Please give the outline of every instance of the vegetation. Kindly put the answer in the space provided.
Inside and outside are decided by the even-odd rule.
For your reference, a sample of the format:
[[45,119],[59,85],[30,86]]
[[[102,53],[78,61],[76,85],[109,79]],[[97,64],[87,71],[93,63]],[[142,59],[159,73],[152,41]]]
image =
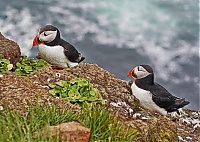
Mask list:
[[[50,65],[45,61],[41,59],[37,60],[35,60],[32,58],[27,59],[27,56],[21,56],[20,60],[17,64],[16,62],[16,68],[15,72],[19,75],[24,76],[30,75],[31,74],[38,69],[39,69],[45,66],[46,66]],[[0,72],[4,72],[3,73],[10,71],[13,67],[13,63],[12,65],[9,60],[5,59],[0,55]]]
[[[27,114],[22,115],[9,109],[8,107],[3,110],[0,110],[0,141],[9,142],[21,141],[36,142],[41,142],[52,141],[59,142],[59,137],[57,136],[51,138],[47,138],[40,134],[37,138],[33,138],[34,132],[39,132],[40,129],[46,126],[50,126],[59,124],[63,122],[78,121],[82,123],[91,130],[91,134],[90,141],[134,141],[137,137],[137,132],[136,130],[125,125],[119,121],[118,115],[112,115],[103,104],[105,103],[101,96],[99,92],[87,79],[82,78],[78,78],[68,81],[63,80],[49,85],[50,88],[49,93],[56,97],[65,98],[72,103],[81,104],[81,113],[75,112],[68,110],[64,109],[64,110],[59,109],[54,105],[49,106],[47,103],[42,106],[38,105],[30,105]],[[16,64],[16,68],[15,72],[19,75],[27,76],[32,73],[36,70],[48,65],[49,64],[42,60],[27,59],[27,56],[22,56],[20,60],[21,61]],[[6,59],[0,58],[0,72],[6,72],[12,69],[12,64]]]
[[38,132],[43,127],[51,125],[56,125],[61,123],[70,121],[77,120],[82,123],[86,126],[91,129],[91,135],[90,140],[91,142],[98,141],[132,141],[136,140],[137,136],[137,131],[134,129],[127,126],[120,122],[117,115],[114,116],[109,113],[106,108],[103,107],[94,103],[90,103],[90,105],[83,105],[81,113],[73,112],[69,110],[63,110],[57,109],[55,105],[50,106],[46,105],[42,106],[36,105],[30,105],[29,110],[27,114],[23,116],[17,113],[12,111],[8,108],[0,112],[0,141],[9,142],[23,141],[34,142],[43,142],[50,141],[59,142],[59,137],[56,136],[51,138],[47,138],[41,135],[34,139],[33,137],[34,132]]
[[9,60],[5,59],[0,55],[0,72],[7,72],[12,69],[13,65],[11,64]]
[[32,58],[27,59],[27,56],[23,56],[20,58],[20,62],[17,63],[16,66],[17,67],[15,71],[18,75],[25,76],[32,74],[35,70],[36,72],[36,70],[48,65],[48,63],[41,59],[37,60],[35,60]]
[[57,81],[55,85],[51,84],[49,84],[49,86],[51,89],[50,88],[49,93],[53,95],[54,97],[65,98],[70,102],[73,103],[79,103],[87,101],[88,102],[98,102],[102,104],[104,104],[104,101],[99,93],[98,89],[97,89],[92,86],[94,85],[90,83],[89,80],[82,78],[77,78],[69,81],[66,81],[62,80],[58,82]]

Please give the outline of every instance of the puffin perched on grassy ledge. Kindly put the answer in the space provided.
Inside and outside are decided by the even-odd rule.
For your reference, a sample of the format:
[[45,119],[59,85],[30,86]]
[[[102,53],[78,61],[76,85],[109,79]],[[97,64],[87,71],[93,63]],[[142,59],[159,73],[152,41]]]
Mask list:
[[60,32],[55,26],[51,25],[45,25],[40,28],[38,33],[35,37],[33,41],[33,46],[38,46],[39,48],[39,52],[37,56],[39,58],[41,58],[46,61],[50,64],[54,66],[60,68],[65,68],[77,66],[78,64],[79,63],[85,59],[86,58],[82,56],[82,54],[77,51],[75,47],[60,37]]
[[130,69],[130,71],[128,73],[128,77],[135,79],[131,85],[132,92],[134,96],[140,100],[141,106],[151,111],[161,113],[159,114],[165,115],[169,112],[177,111],[180,108],[184,107],[184,106],[189,104],[189,102],[184,100],[186,99],[185,98],[181,98],[183,99],[174,96],[168,92],[165,88],[155,82],[154,81],[154,76],[153,69],[148,65],[140,65]]

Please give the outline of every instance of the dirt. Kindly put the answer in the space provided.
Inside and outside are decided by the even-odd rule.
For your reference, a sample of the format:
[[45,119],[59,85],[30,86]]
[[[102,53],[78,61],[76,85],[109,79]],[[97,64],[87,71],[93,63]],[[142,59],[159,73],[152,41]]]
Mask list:
[[70,80],[78,77],[81,78],[87,78],[100,92],[100,93],[105,100],[108,107],[112,114],[117,112],[122,121],[123,121],[128,125],[132,127],[137,128],[139,133],[139,139],[142,141],[186,141],[197,142],[200,135],[200,128],[199,124],[200,118],[200,112],[196,111],[183,111],[181,115],[171,116],[172,115],[164,116],[160,116],[162,115],[152,113],[147,110],[142,109],[139,105],[139,101],[131,93],[129,83],[123,80],[118,79],[112,74],[95,64],[84,63],[80,63],[79,66],[73,68],[69,68],[62,70],[54,70],[49,67],[42,68],[31,75],[27,76],[21,76],[17,75],[13,72],[4,73],[0,73],[0,106],[4,107],[7,106],[14,110],[21,113],[26,112],[28,107],[28,103],[35,103],[44,104],[45,102],[50,104],[53,103],[62,109],[67,108],[76,111],[80,111],[79,107],[68,102],[64,99],[55,98],[51,96],[48,92],[49,91],[48,84],[51,83],[53,84],[58,81],[63,80]]

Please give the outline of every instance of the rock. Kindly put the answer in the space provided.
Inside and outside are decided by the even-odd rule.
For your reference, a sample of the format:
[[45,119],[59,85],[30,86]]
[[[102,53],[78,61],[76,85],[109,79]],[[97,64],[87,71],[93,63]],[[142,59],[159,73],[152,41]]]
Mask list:
[[[189,116],[185,115],[175,120],[169,117],[165,117],[158,114],[151,113],[146,110],[139,108],[139,104],[137,99],[131,94],[130,88],[127,82],[122,80],[118,79],[112,74],[95,64],[84,63],[80,63],[79,66],[73,68],[69,68],[62,70],[53,70],[49,66],[36,71],[34,74],[27,76],[19,76],[12,72],[5,73],[1,73],[2,75],[0,78],[0,106],[4,107],[6,103],[12,110],[23,112],[26,112],[28,106],[27,102],[43,104],[46,102],[54,104],[61,109],[66,108],[70,109],[74,111],[80,111],[79,107],[74,105],[70,103],[65,99],[58,99],[51,96],[48,92],[49,91],[48,84],[51,83],[53,84],[58,81],[63,80],[70,80],[79,77],[86,78],[99,90],[101,95],[105,99],[111,113],[118,112],[120,118],[128,125],[137,129],[139,133],[138,137],[139,141],[178,141],[177,137],[189,141],[197,141],[200,135],[199,130],[200,112],[195,113],[193,112],[186,112]],[[195,116],[191,117],[192,113]],[[189,137],[192,140],[188,140]]]
[[21,52],[20,49],[19,45],[13,41],[6,38],[0,33],[0,55],[4,56],[2,57],[8,59],[13,65],[13,69],[17,68],[16,67],[16,63],[20,61]]
[[[136,128],[139,133],[138,136],[138,141],[188,141],[195,142],[199,141],[200,133],[200,111],[185,111],[185,114],[177,117],[164,116],[154,113],[152,113],[147,110],[140,108],[138,100],[134,96],[131,92],[130,85],[126,81],[118,79],[114,75],[95,64],[84,63],[80,63],[77,67],[71,68],[67,68],[63,70],[52,70],[52,68],[48,67],[43,68],[28,76],[19,76],[15,74],[15,72],[0,73],[0,106],[4,109],[6,105],[13,110],[23,113],[28,111],[27,110],[28,105],[27,102],[33,103],[38,103],[42,105],[46,103],[55,104],[58,108],[62,109],[66,108],[75,111],[80,111],[79,107],[70,103],[65,99],[59,99],[55,98],[48,93],[49,89],[47,84],[51,83],[53,84],[61,80],[70,80],[78,77],[81,78],[87,78],[99,91],[102,96],[106,101],[106,103],[111,113],[115,113],[119,115],[120,120],[124,122],[125,124],[130,126]],[[65,136],[63,133],[63,139]]]
[[[139,137],[138,135],[140,141],[144,141],[159,140],[157,141],[168,140],[177,141],[178,136],[177,129],[187,130],[188,125],[180,125],[179,127],[180,122],[174,122],[173,119],[168,119],[158,114],[151,113],[146,110],[139,108],[138,109],[139,105],[138,101],[131,93],[130,87],[127,82],[122,80],[118,79],[112,74],[95,64],[84,63],[80,63],[77,67],[64,69],[65,70],[52,70],[52,68],[48,67],[43,68],[28,76],[18,76],[13,72],[3,73],[0,79],[0,106],[8,105],[12,110],[23,112],[27,112],[27,102],[43,104],[46,102],[52,103],[61,109],[66,108],[70,109],[74,111],[80,111],[79,107],[74,105],[70,103],[65,99],[58,99],[51,96],[48,92],[49,91],[48,84],[51,83],[53,84],[61,80],[70,80],[79,77],[86,78],[97,88],[104,99],[107,100],[106,103],[111,113],[118,112],[119,116],[121,120],[125,121],[126,124],[135,128],[140,132]],[[194,131],[192,135],[187,135],[183,136],[182,133],[178,134],[184,138],[189,136],[196,140],[195,136],[200,135],[196,133],[199,131]],[[195,130],[199,130],[196,127]]]
[[[34,104],[36,103],[40,105],[43,105],[50,104],[48,105],[55,104],[58,108],[63,109],[69,109],[75,111],[80,111],[79,107],[70,103],[65,99],[58,99],[54,97],[48,93],[48,88],[47,84],[41,83],[45,79],[42,74],[46,74],[46,71],[49,69],[44,69],[45,71],[39,76],[34,75],[28,76],[19,76],[14,72],[8,72],[1,75],[3,75],[0,79],[0,105],[4,106],[8,106],[10,108],[14,111],[21,113],[26,113],[28,109],[28,103]],[[51,76],[48,76],[48,78],[51,78]],[[48,80],[45,81],[48,82]],[[56,73],[51,73],[54,74]]]
[[159,113],[157,117],[156,117],[151,114],[150,113],[141,111],[142,112],[137,112],[133,117],[134,119],[127,121],[126,120],[126,124],[135,128],[140,132],[141,139],[138,140],[141,141],[152,141],[161,142],[175,141],[173,142],[178,141],[177,131],[177,127],[175,122],[169,121],[169,119],[160,115]]
[[[5,103],[9,105],[13,109],[24,111],[26,110],[25,106],[22,100],[25,99],[31,102],[35,103],[36,99],[32,98],[41,98],[41,103],[44,103],[48,99],[54,102],[59,100],[53,97],[47,92],[49,91],[48,84],[51,83],[53,84],[61,80],[70,80],[78,77],[83,78],[87,78],[99,91],[102,96],[105,100],[111,111],[118,111],[121,118],[122,117],[128,117],[128,113],[129,113],[128,109],[132,109],[133,111],[137,110],[138,105],[138,101],[131,93],[130,88],[127,82],[122,80],[118,79],[112,74],[95,64],[84,63],[80,63],[79,66],[73,68],[69,68],[62,70],[52,70],[52,68],[48,67],[38,70],[33,74],[28,76],[19,76],[14,73],[10,72],[6,73],[0,80],[0,84],[3,86],[0,89],[0,99],[0,105]],[[115,107],[111,104],[118,103],[119,105],[120,101],[123,105],[123,107],[119,106],[120,107]],[[60,103],[56,103],[59,105]]]
[[90,137],[90,130],[78,122],[69,122],[65,123],[62,123],[56,126],[48,126],[39,131],[40,132],[34,133],[33,137],[36,138],[40,135],[42,135],[44,137],[51,138],[49,137],[59,136],[61,142],[67,141],[74,142],[88,142]]

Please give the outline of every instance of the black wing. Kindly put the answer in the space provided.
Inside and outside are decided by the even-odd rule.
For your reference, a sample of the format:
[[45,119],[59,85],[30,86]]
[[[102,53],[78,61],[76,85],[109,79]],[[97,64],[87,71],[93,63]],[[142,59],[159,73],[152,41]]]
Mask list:
[[153,95],[152,96],[153,101],[160,107],[167,109],[168,108],[174,104],[178,98],[169,93],[165,88],[160,85],[156,83],[153,86],[149,87],[149,89]]
[[69,60],[69,61],[74,62],[78,62],[79,56],[80,55],[77,50],[76,50],[74,46],[67,42],[62,39],[61,38],[59,45],[63,46],[64,48],[64,54],[66,55]]
[[158,84],[153,82],[153,74],[151,74],[146,77],[141,79],[137,79],[135,82],[137,86],[143,89],[151,92],[152,94],[152,98],[153,100],[159,107],[164,108],[169,112],[171,112],[177,110],[177,109],[182,107],[188,104],[189,104],[189,102],[184,100],[186,99],[184,98],[181,99],[175,96],[174,96],[168,92],[165,88]]

